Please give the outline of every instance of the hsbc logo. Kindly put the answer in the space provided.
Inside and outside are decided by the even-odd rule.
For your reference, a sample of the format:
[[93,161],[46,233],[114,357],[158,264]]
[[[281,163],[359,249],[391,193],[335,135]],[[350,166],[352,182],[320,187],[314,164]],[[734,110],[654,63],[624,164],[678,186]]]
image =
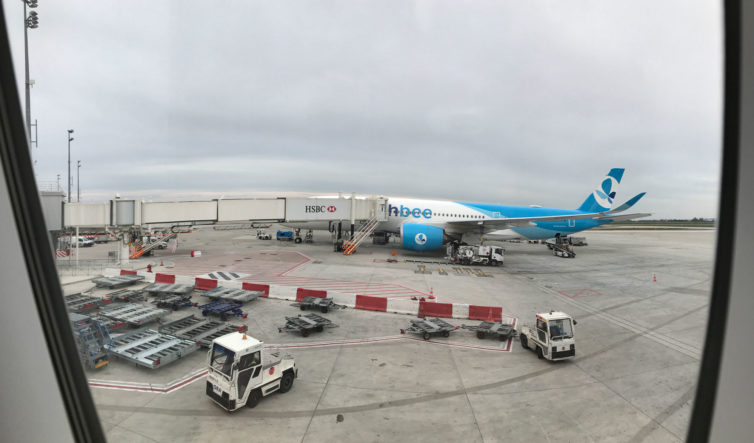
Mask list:
[[331,213],[336,212],[337,208],[335,206],[331,205],[327,207],[327,211]]
[[305,208],[305,213],[315,213],[334,212],[334,210],[331,211],[330,208],[335,208],[332,206],[329,207],[325,205],[306,205]]

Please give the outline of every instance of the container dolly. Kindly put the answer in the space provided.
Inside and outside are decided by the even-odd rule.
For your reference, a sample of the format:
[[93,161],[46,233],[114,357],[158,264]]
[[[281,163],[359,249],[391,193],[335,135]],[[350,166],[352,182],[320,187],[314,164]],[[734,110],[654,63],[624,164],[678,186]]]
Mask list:
[[321,332],[326,328],[334,328],[338,326],[328,319],[316,314],[311,313],[309,314],[299,315],[296,317],[286,317],[286,324],[278,329],[279,333],[286,332],[299,332],[303,337],[307,337],[312,331],[317,332]]
[[92,310],[106,304],[113,302],[111,298],[94,297],[94,296],[78,293],[65,296],[64,299],[69,312],[77,312],[79,313]]
[[131,303],[144,300],[145,296],[143,292],[139,290],[121,289],[108,294],[106,295],[114,301]]
[[237,289],[221,287],[217,287],[203,292],[201,295],[210,298],[240,303],[246,303],[262,296],[265,293],[261,291],[254,291],[242,289]]
[[117,322],[123,322],[131,326],[137,327],[158,319],[169,314],[169,311],[150,306],[135,304],[125,304],[98,311],[100,315],[108,318]]
[[506,319],[506,322],[484,321],[475,326],[471,325],[462,325],[461,328],[472,331],[476,331],[477,338],[482,339],[489,337],[497,337],[501,342],[508,339],[515,335],[515,332],[513,324],[513,319]]
[[159,328],[159,332],[171,335],[187,340],[198,341],[202,347],[210,347],[213,340],[218,337],[234,332],[244,332],[248,329],[246,325],[236,325],[210,319],[198,317],[191,315],[166,324]]
[[325,298],[310,296],[306,296],[302,301],[291,304],[291,306],[298,306],[303,311],[309,309],[319,309],[323,313],[327,313],[331,309],[342,309],[346,307],[345,305],[341,305],[334,303],[332,298]]
[[197,341],[186,340],[167,334],[163,334],[151,329],[141,329],[128,333],[113,337],[110,343],[104,346],[112,354],[141,366],[152,369],[156,369],[185,356],[199,349],[200,345]]
[[243,312],[241,308],[242,304],[220,300],[201,305],[196,304],[195,306],[202,311],[202,315],[207,316],[211,314],[218,315],[222,321],[226,320],[228,316],[236,316],[246,319],[248,314]]
[[182,307],[190,307],[195,306],[191,299],[191,295],[170,295],[163,298],[152,301],[157,307],[170,309],[172,311],[178,310]]
[[410,320],[410,324],[408,328],[400,330],[402,334],[410,333],[414,334],[421,335],[424,340],[429,340],[432,336],[439,335],[443,337],[449,337],[450,333],[460,328],[459,326],[455,326],[439,318],[427,317],[427,318],[415,320]]
[[91,281],[95,284],[97,288],[103,288],[114,289],[129,286],[137,283],[143,280],[145,276],[133,275],[121,275],[123,276],[104,277],[96,278]]
[[143,288],[142,290],[150,295],[150,296],[157,297],[172,295],[187,295],[194,291],[194,285],[176,284],[154,283]]

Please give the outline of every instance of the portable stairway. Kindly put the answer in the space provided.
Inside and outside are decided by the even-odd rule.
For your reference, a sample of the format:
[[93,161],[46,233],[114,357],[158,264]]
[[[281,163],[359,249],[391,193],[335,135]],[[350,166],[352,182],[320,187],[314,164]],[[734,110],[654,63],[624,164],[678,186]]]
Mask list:
[[166,242],[172,239],[177,238],[178,233],[171,233],[158,241],[151,243],[146,246],[143,245],[140,241],[136,242],[136,248],[134,252],[130,255],[129,259],[136,259],[158,247],[161,243]]
[[351,240],[343,243],[343,255],[352,255],[356,250],[359,245],[373,233],[379,223],[376,217],[369,220],[361,226],[360,230],[356,232]]

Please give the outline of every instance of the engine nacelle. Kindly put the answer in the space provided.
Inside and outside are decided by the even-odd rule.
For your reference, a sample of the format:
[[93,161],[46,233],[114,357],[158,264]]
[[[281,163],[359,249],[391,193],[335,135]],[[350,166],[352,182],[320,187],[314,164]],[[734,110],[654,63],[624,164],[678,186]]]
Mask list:
[[402,248],[410,250],[422,251],[436,250],[442,248],[445,236],[444,229],[434,226],[421,224],[405,223],[401,225]]

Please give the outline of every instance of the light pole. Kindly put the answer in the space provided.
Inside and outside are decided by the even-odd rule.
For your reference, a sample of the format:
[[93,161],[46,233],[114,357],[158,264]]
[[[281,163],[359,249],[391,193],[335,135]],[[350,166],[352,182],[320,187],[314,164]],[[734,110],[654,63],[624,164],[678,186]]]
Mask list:
[[81,162],[79,159],[77,162],[77,203],[80,202],[80,172]]
[[75,131],[72,129],[68,129],[68,181],[67,185],[68,187],[68,191],[67,195],[69,204],[71,201],[71,171],[70,148],[70,143],[75,139],[70,135]]
[[[25,88],[26,110],[27,138],[31,141],[31,130],[30,95],[29,61],[28,48],[28,28],[34,29],[38,27],[38,15],[36,11],[32,11],[27,15],[26,10],[27,6],[32,9],[36,8],[38,5],[38,0],[21,0],[24,4],[24,33],[25,55]],[[31,150],[31,142],[29,146]]]

